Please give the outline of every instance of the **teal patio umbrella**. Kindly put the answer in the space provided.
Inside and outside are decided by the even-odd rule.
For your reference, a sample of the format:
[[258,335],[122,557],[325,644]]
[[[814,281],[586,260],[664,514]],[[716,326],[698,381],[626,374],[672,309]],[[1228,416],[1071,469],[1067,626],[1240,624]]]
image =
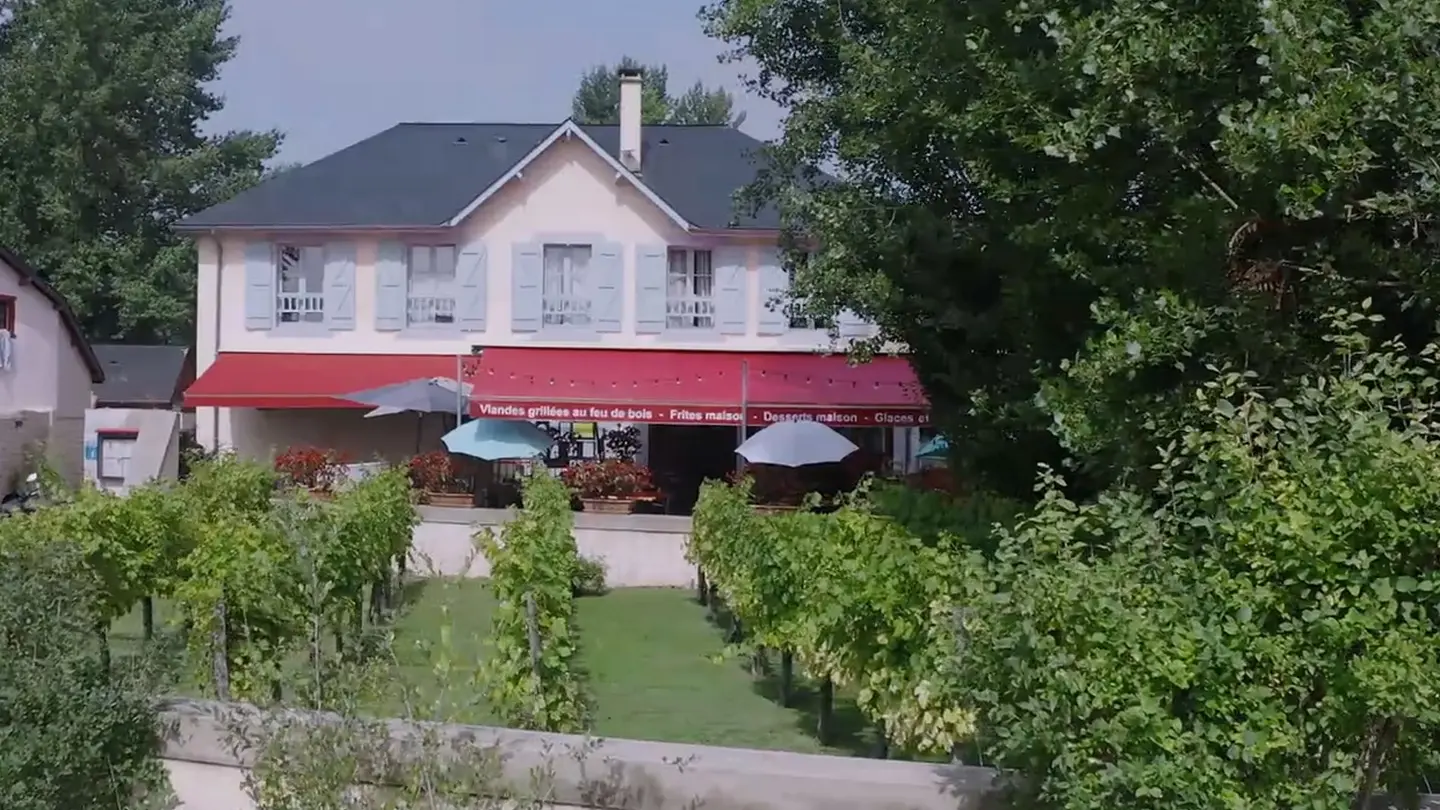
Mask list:
[[948,456],[949,448],[948,440],[942,435],[937,434],[920,447],[917,454],[918,458],[927,460],[942,459]]
[[503,420],[475,419],[452,430],[442,437],[443,444],[451,452],[489,461],[528,459],[544,454],[552,445],[554,440],[547,432],[528,422]]

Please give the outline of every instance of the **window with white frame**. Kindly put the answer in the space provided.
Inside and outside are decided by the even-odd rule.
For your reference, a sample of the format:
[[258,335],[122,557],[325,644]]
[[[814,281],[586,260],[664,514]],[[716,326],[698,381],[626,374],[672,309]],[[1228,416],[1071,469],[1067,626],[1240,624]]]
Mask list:
[[413,326],[455,324],[457,254],[455,245],[416,245],[409,248],[407,274],[408,291],[407,304],[407,324]]
[[588,272],[592,254],[592,246],[579,244],[546,244],[543,249],[543,326],[576,326],[587,327],[591,325],[591,292],[588,286]]
[[666,302],[667,328],[678,329],[711,329],[715,324],[714,272],[711,251],[681,248],[671,248],[668,253],[668,265]]
[[833,319],[818,317],[808,312],[803,299],[795,298],[792,293],[796,286],[797,271],[809,261],[809,254],[803,254],[787,269],[789,285],[789,289],[792,294],[786,305],[790,329],[801,330],[829,330],[833,324]]
[[130,432],[100,433],[97,438],[97,450],[96,454],[97,476],[102,482],[112,484],[123,484],[126,478],[128,468],[138,437],[136,433]]
[[281,245],[276,247],[277,283],[276,317],[279,324],[324,323],[324,249],[317,246],[299,246]]

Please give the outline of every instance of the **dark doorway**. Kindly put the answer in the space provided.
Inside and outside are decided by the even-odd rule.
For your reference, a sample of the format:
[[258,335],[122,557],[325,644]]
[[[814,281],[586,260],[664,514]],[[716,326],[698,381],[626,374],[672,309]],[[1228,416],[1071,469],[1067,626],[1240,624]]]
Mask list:
[[669,497],[668,511],[675,514],[691,514],[702,482],[709,478],[722,479],[736,468],[735,448],[739,440],[736,426],[651,425],[647,442],[649,465],[658,485]]

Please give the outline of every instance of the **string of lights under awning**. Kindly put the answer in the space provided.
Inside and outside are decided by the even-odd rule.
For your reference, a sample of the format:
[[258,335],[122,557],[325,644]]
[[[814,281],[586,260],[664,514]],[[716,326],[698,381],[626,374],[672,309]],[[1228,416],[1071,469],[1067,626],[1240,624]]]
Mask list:
[[[478,417],[560,421],[619,421],[686,424],[762,424],[785,419],[814,419],[840,425],[918,425],[928,423],[928,406],[906,360],[887,356],[854,366],[840,355],[586,348],[497,347],[459,358],[461,377],[472,386],[471,414]],[[457,357],[429,355],[349,355],[222,353],[186,394],[187,405],[268,408],[355,408],[343,394],[423,376],[455,376]]]

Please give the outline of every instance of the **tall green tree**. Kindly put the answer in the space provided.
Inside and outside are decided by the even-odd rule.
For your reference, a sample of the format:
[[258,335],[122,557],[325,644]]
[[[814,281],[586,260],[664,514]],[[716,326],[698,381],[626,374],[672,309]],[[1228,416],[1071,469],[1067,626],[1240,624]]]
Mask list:
[[614,66],[597,65],[584,74],[572,101],[572,118],[580,124],[616,124],[619,120],[619,71],[641,69],[643,77],[642,106],[642,122],[646,124],[680,124],[737,125],[743,118],[733,116],[733,96],[722,88],[706,88],[699,80],[680,96],[668,95],[668,69],[663,65],[645,65],[627,55]]
[[[1434,323],[1440,166],[1434,157],[1440,138],[1440,1],[1219,3],[1180,7],[1164,3],[933,3],[922,0],[860,0],[832,5],[799,0],[720,0],[704,12],[709,30],[759,66],[751,89],[790,111],[771,175],[756,193],[778,201],[790,227],[816,239],[821,248],[800,274],[797,291],[819,307],[858,309],[913,349],[913,362],[963,465],[1012,491],[1028,492],[1036,461],[1078,458],[1095,482],[1145,474],[1157,443],[1209,364],[1238,359],[1275,386],[1309,367],[1321,344],[1315,313],[1368,298],[1413,345]],[[832,166],[839,183],[806,182],[802,167]]]
[[187,341],[193,333],[195,259],[192,245],[169,230],[175,220],[228,198],[259,180],[264,162],[275,154],[280,138],[278,132],[201,134],[203,122],[222,107],[222,99],[208,87],[236,50],[237,40],[221,32],[229,11],[225,0],[13,0],[0,25],[0,241],[27,256],[70,301],[92,340]]

